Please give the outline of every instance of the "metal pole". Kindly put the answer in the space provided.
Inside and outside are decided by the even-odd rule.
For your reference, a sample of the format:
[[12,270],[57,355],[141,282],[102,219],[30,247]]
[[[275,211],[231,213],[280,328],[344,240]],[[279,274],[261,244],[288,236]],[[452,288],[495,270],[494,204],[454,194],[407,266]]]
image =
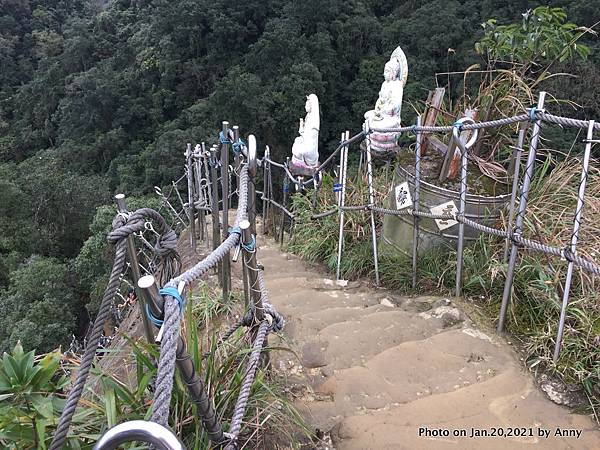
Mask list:
[[[595,120],[590,120],[589,122],[585,149],[583,158],[581,178],[578,193],[577,204],[574,217],[573,230],[571,238],[570,249],[571,254],[575,255],[578,240],[578,236],[581,224],[584,205],[584,198],[588,176],[590,155],[593,142],[593,135],[595,124]],[[553,359],[555,363],[558,361],[562,345],[562,340],[571,285],[574,268],[574,262],[569,260],[565,282],[558,329],[556,339]]]
[[[192,401],[196,406],[196,410],[212,443],[217,444],[224,442],[225,439],[223,433],[222,426],[218,419],[214,406],[208,396],[205,384],[196,372],[192,359],[187,351],[185,342],[181,336],[178,337],[176,352],[176,364],[179,370],[184,383],[187,387]],[[160,294],[154,278],[151,274],[140,279],[138,283],[139,287],[150,297],[155,305],[160,304],[160,311],[158,314],[153,309],[153,314],[157,317],[163,317],[164,300]]]
[[[459,127],[453,127],[453,136],[455,143],[461,152],[461,173],[458,214],[460,218],[465,218],[467,188],[468,165],[467,146],[461,139]],[[458,297],[462,295],[462,273],[464,257],[464,237],[465,225],[463,221],[459,221],[459,229],[457,255],[456,281],[455,292],[455,296]],[[462,119],[461,119],[457,122],[462,123]],[[476,130],[474,133],[476,139]]]
[[[421,142],[422,134],[418,131],[416,131],[415,166],[415,182],[413,210],[418,211],[419,209],[420,193],[421,167]],[[412,288],[415,289],[417,284],[418,246],[419,232],[419,225],[420,219],[417,215],[413,215],[413,240],[412,263]],[[422,121],[420,114],[417,118],[416,126],[420,128]]]
[[[268,190],[269,194],[268,197],[269,201],[268,204],[270,219],[273,225],[273,235],[275,235],[275,217],[273,205],[269,202],[273,199],[273,192],[272,171],[272,167],[270,163],[268,165]],[[267,150],[270,158],[270,150],[267,146]]]
[[[369,136],[369,124],[367,120],[364,125],[366,148],[366,157],[367,173],[369,197],[369,206],[373,207],[375,203],[373,180],[373,170],[372,163],[371,144]],[[371,228],[373,251],[375,274],[375,282],[378,287],[380,283],[378,261],[377,238],[376,233],[374,212],[371,208],[370,212],[371,218]]]
[[[217,168],[216,167],[217,163],[216,148],[212,147],[210,151],[210,180],[212,187],[211,209],[212,223],[212,249],[214,250],[218,247],[220,239],[219,208],[219,196]],[[219,275],[220,284],[222,284],[222,266],[220,261],[217,266],[217,270]]]
[[[287,208],[287,204],[289,189],[289,179],[286,172],[284,173],[283,186],[283,195],[282,204],[283,208]],[[284,238],[284,234],[285,218],[286,217],[285,213],[282,208],[281,215],[281,220],[280,224],[279,237],[280,245],[283,245]],[[286,160],[286,166],[290,167],[289,166],[289,156]]]
[[[344,212],[343,208],[345,205],[345,197],[347,170],[347,160],[348,146],[343,146],[340,155],[340,176],[341,188],[339,204],[340,208],[339,217],[339,226],[338,249],[336,275],[336,279],[340,281],[341,269],[341,262],[343,247]],[[343,142],[348,138],[349,132],[347,131],[341,134],[341,141]]]
[[248,219],[250,223],[250,232],[254,235],[256,235],[256,188],[255,183],[257,172],[257,147],[255,135],[248,135],[248,168],[249,174],[248,197]]
[[163,193],[160,187],[154,186],[155,193],[162,199],[163,203],[166,207],[174,221],[178,222],[185,228],[186,224],[179,214],[171,204]]
[[[222,121],[222,132],[225,142],[221,142],[221,174],[222,196],[222,240],[227,239],[229,232],[229,223],[228,219],[229,207],[229,142],[229,123],[226,121]],[[222,259],[222,277],[223,299],[225,300],[229,298],[231,283],[230,260],[229,251]]]
[[193,160],[195,187],[197,194],[197,210],[199,230],[199,239],[204,242],[205,236],[205,210],[202,208],[207,206],[206,198],[204,194],[204,189],[202,183],[202,147],[197,145],[193,153]]
[[194,197],[193,164],[193,156],[191,144],[188,142],[185,155],[186,159],[187,186],[188,190],[188,204],[187,213],[190,225],[190,244],[193,251],[196,251],[195,217],[194,210],[195,212]]
[[248,272],[250,291],[250,298],[254,308],[255,313],[255,317],[260,323],[264,318],[264,309],[262,303],[262,296],[258,281],[256,253],[256,244],[255,235],[252,234],[250,221],[246,220],[242,220],[240,223],[240,227],[242,231],[242,242],[243,240],[242,251],[244,264],[248,266]]
[[[235,171],[239,172],[240,167],[242,163],[243,157],[240,153],[235,153],[234,151],[234,165]],[[239,142],[240,133],[239,132],[239,126],[235,125],[232,127],[233,135],[233,142],[235,143]],[[236,181],[237,181],[236,185],[239,193],[239,178],[236,177]]]
[[[209,158],[206,156],[211,153],[207,153],[204,142],[201,143],[202,153],[202,164],[204,168],[204,172],[207,179],[206,188],[207,193],[206,200],[207,206],[210,202],[211,211],[213,207],[212,186],[212,178],[210,172],[208,161]],[[207,237],[206,235],[207,247],[210,248],[210,245],[208,237],[208,229],[206,225]]]
[[[513,174],[512,176],[513,180],[507,225],[508,230],[512,229],[514,218],[514,213],[518,188],[519,182],[520,165],[522,157],[523,146],[527,127],[522,123],[520,126],[516,148],[514,149],[513,168]],[[508,236],[505,242],[505,246],[503,260],[506,264],[508,258],[508,254],[510,239]]]
[[262,202],[263,216],[263,235],[267,234],[268,212],[269,203],[267,199],[269,198],[267,189],[268,189],[267,173],[267,169],[268,163],[266,160],[269,156],[269,150],[268,145],[265,149],[265,152],[262,164],[263,172],[263,198]]
[[[152,299],[147,295],[145,291],[138,288],[138,282],[141,277],[137,255],[135,248],[134,239],[132,235],[127,236],[127,252],[132,272],[133,283],[137,291],[138,303],[146,337],[149,343],[154,343],[154,336],[151,324],[145,310],[145,304],[152,304]],[[116,194],[115,199],[118,212],[126,215],[127,211],[124,194]]]
[[[541,118],[535,121],[533,127],[527,163],[524,174],[518,213],[516,219],[516,223],[514,233],[521,233],[525,215],[531,181],[533,177],[537,148],[541,127]],[[502,302],[497,329],[498,332],[502,332],[504,328],[506,314],[512,291],[516,261],[518,254],[518,248],[514,241],[512,242]],[[539,95],[536,109],[541,110],[543,109],[546,93],[542,91]]]
[[177,183],[174,181],[172,182],[173,188],[179,200],[182,207],[182,212],[187,216],[185,203],[182,198],[177,187]]

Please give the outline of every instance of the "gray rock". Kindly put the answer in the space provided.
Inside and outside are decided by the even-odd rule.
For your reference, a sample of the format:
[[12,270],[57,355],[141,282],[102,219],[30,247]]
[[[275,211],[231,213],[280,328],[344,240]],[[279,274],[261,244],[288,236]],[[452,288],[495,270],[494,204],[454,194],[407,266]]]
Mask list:
[[308,368],[317,368],[325,366],[328,364],[326,357],[325,351],[321,349],[328,347],[328,343],[318,342],[310,342],[304,345],[302,349],[302,365]]
[[575,390],[570,390],[566,384],[560,380],[549,376],[543,373],[539,378],[540,387],[546,394],[550,400],[560,405],[565,405],[571,407],[575,407],[581,405],[585,400],[581,391]]

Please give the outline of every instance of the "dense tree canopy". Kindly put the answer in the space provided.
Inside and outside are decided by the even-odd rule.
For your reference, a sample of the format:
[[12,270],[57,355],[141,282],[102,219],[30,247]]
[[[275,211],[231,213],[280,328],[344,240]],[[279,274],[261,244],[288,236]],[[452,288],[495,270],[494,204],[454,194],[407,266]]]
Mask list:
[[[154,185],[164,185],[181,173],[181,152],[186,142],[215,141],[220,120],[227,120],[256,135],[261,146],[268,143],[279,161],[288,154],[307,93],[317,93],[321,102],[321,153],[331,150],[343,129],[359,130],[363,113],[374,105],[382,78],[383,64],[397,44],[402,46],[409,60],[409,81],[405,91],[405,120],[414,118],[413,104],[423,100],[436,82],[435,72],[460,71],[475,63],[486,65],[473,43],[484,35],[481,24],[494,17],[499,25],[519,21],[523,12],[542,3],[522,0],[463,0],[391,1],[357,0],[305,1],[271,0],[236,2],[217,0],[59,0],[4,0],[0,5],[0,271],[0,285],[10,304],[36,305],[26,317],[18,336],[32,346],[63,342],[65,334],[78,328],[71,323],[37,336],[28,334],[62,294],[74,308],[65,312],[64,322],[76,317],[94,288],[79,289],[67,275],[69,266],[90,234],[88,227],[97,207],[108,202],[116,190],[138,195],[148,194]],[[581,78],[560,83],[561,95],[582,105],[581,110],[568,113],[600,118],[600,99],[594,89],[600,79],[598,44],[590,38],[591,58],[569,66],[568,70]],[[551,5],[564,7],[570,21],[590,27],[600,20],[600,11],[587,1],[553,0]],[[63,282],[62,293],[31,292],[26,275],[42,264],[53,283]],[[5,331],[0,339],[12,344],[16,336]],[[443,85],[448,80],[445,76],[436,80]]]

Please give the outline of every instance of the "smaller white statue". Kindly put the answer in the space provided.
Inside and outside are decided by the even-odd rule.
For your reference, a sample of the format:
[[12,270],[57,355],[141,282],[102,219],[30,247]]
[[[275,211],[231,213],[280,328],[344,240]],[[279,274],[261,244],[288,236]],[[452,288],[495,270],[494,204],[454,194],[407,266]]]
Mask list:
[[292,166],[303,171],[314,169],[318,166],[318,140],[320,125],[319,103],[318,98],[314,93],[307,96],[307,100],[305,105],[306,115],[305,119],[300,119],[299,130],[300,135],[295,140],[292,147]]
[[[407,80],[408,72],[408,66],[406,57],[401,47],[397,47],[392,54],[389,61],[385,64],[384,73],[384,78],[374,110],[371,110],[364,114],[365,119],[369,124],[369,128],[395,128],[400,127],[401,121],[401,110],[403,95],[403,90]],[[370,136],[371,144],[371,148],[377,151],[385,152],[397,149],[396,140],[397,133],[384,133],[372,132]]]

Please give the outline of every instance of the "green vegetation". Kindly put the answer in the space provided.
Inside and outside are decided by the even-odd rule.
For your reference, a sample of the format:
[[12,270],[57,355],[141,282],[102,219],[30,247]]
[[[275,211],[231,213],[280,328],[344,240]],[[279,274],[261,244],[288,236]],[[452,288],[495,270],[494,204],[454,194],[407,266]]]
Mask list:
[[[27,449],[46,449],[51,440],[54,427],[64,406],[65,400],[57,395],[70,384],[70,380],[61,369],[61,360],[63,356],[57,351],[36,358],[33,351],[25,353],[21,344],[17,343],[10,354],[5,353],[0,361],[0,443],[3,448],[14,450]],[[71,449],[90,448],[89,440],[98,438],[98,432],[101,425],[99,406],[88,401],[84,401],[85,407],[78,409],[73,419],[73,424],[65,448]],[[79,446],[79,440],[88,441],[88,446]]]
[[[183,0],[178,1],[6,0],[0,5],[0,254],[0,298],[16,295],[15,272],[27,267],[33,254],[56,266],[56,273],[66,268],[69,275],[61,287],[71,312],[54,342],[22,341],[26,349],[51,350],[72,332],[81,337],[95,309],[97,281],[107,267],[99,262],[81,269],[92,243],[77,257],[88,237],[97,232],[89,227],[98,206],[110,204],[110,196],[120,190],[130,196],[150,194],[154,185],[164,186],[181,173],[181,152],[187,142],[215,139],[221,119],[239,124],[244,133],[254,132],[261,146],[268,142],[274,159],[281,161],[289,152],[306,94],[313,92],[320,97],[322,123],[320,137],[322,154],[328,154],[343,129],[359,130],[363,113],[374,105],[382,78],[382,67],[391,50],[401,44],[408,56],[410,71],[403,111],[405,123],[415,118],[410,103],[417,104],[435,84],[448,84],[449,102],[460,103],[463,75],[434,75],[438,72],[459,71],[483,62],[473,49],[475,41],[481,41],[481,50],[500,67],[507,51],[515,51],[505,40],[496,42],[490,37],[493,30],[515,38],[510,42],[542,42],[529,35],[549,36],[550,47],[530,50],[557,59],[552,72],[568,70],[579,79],[551,78],[551,90],[583,107],[567,113],[599,118],[600,108],[593,90],[600,76],[599,53],[592,50],[586,60],[560,61],[574,53],[583,56],[599,45],[589,33],[563,51],[555,46],[580,33],[556,10],[548,10],[548,21],[537,22],[530,16],[527,30],[499,24],[515,22],[521,12],[540,2],[430,0],[422,3],[361,0],[324,2],[313,0],[298,2],[282,0],[239,2]],[[554,0],[549,5],[566,8],[570,21],[590,28],[598,21],[600,12],[587,2]],[[7,350],[15,341],[0,337],[0,350]],[[558,23],[560,32],[550,37],[547,29]],[[514,54],[520,62],[530,54]],[[553,105],[553,112],[561,112],[561,105]]]
[[[25,353],[19,342],[10,354],[6,353],[0,361],[0,447],[11,449],[45,449],[50,441],[65,401],[62,394],[70,385],[67,369],[72,369],[74,361],[58,351],[35,358],[34,351]],[[127,344],[121,348],[107,349],[98,363],[89,386],[96,380],[96,387],[88,390],[75,414],[68,441],[68,449],[90,449],[106,428],[127,420],[148,419],[151,412],[152,393],[150,387],[156,376],[155,362],[159,355],[157,346],[126,338]],[[246,330],[237,332],[217,349],[217,342],[221,329],[217,324],[222,321],[225,328],[226,314],[239,311],[242,300],[236,297],[227,304],[221,303],[219,293],[205,286],[192,295],[185,315],[184,328],[191,357],[208,387],[210,397],[214,399],[216,409],[227,429],[239,391],[249,353],[249,340]],[[252,386],[240,444],[262,449],[269,430],[277,430],[273,435],[287,442],[294,441],[290,436],[304,433],[305,428],[301,418],[285,397],[285,388],[260,370]],[[183,382],[177,374],[172,397],[170,424],[183,439],[187,449],[206,449],[208,441]]]
[[[522,251],[515,276],[513,299],[507,318],[507,330],[519,341],[528,366],[535,371],[546,371],[558,375],[567,383],[582,388],[595,412],[600,405],[600,318],[598,280],[578,268],[572,286],[561,355],[556,365],[552,359],[567,263],[542,254]],[[576,158],[557,161],[548,156],[533,185],[524,234],[549,245],[564,247],[570,240],[572,216],[576,203],[580,172],[580,161]],[[498,317],[507,267],[503,259],[505,240],[483,235],[475,244],[465,249],[463,288],[465,296],[474,307],[472,312],[491,326]],[[434,248],[419,256],[417,289],[412,288],[412,259],[410,255],[399,253],[389,246],[381,246],[379,258],[380,277],[382,285],[405,294],[422,294],[430,291],[453,296],[456,270],[456,251],[449,248]],[[297,194],[291,200],[297,217],[292,241],[288,245],[289,250],[308,260],[323,262],[334,273],[336,269],[339,222],[338,214],[311,221],[312,207],[310,198]],[[363,211],[348,211],[346,215],[341,273],[344,278],[374,277],[369,214]],[[578,253],[597,260],[600,246],[600,227],[592,220],[583,220]],[[591,218],[600,215],[600,169],[592,167],[589,172],[585,216]],[[347,205],[366,203],[366,182],[361,176],[348,181]],[[317,200],[317,210],[322,211],[334,204],[331,179],[325,178]],[[380,169],[375,181],[378,198],[375,204],[382,205],[389,185]],[[381,234],[382,216],[377,215],[376,227]],[[350,169],[349,174],[356,173],[356,169]]]

